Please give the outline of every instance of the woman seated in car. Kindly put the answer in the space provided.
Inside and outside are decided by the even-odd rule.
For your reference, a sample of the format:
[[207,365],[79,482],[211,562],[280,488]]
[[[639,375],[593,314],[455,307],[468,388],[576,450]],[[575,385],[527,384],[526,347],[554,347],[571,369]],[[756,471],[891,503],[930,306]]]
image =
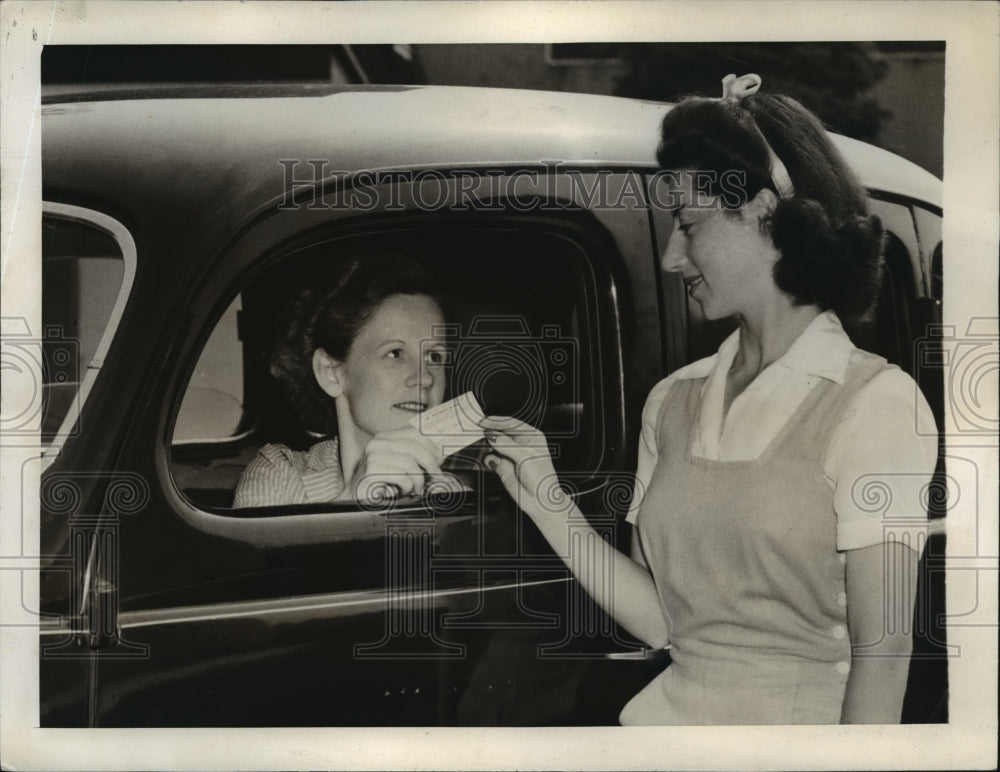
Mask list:
[[341,259],[318,286],[301,291],[293,306],[290,322],[271,359],[271,374],[277,379],[305,430],[318,441],[302,452],[278,443],[262,446],[239,480],[233,504],[237,508],[384,498],[395,494],[421,494],[429,478],[441,474],[436,448],[410,421],[421,412],[442,402],[445,389],[445,341],[439,336],[444,322],[435,281],[418,264],[402,256],[381,255]]
[[685,99],[664,118],[658,156],[662,169],[676,171],[674,227],[661,262],[664,270],[683,273],[689,292],[709,320],[734,316],[739,327],[715,355],[684,367],[653,388],[644,408],[635,495],[629,520],[635,523],[631,559],[597,537],[581,538],[586,522],[570,497],[548,485],[555,475],[542,434],[512,419],[484,419],[494,453],[486,461],[582,583],[628,629],[653,648],[670,647],[672,664],[629,702],[619,717],[624,724],[691,724],[894,723],[900,720],[911,646],[909,633],[920,544],[866,499],[875,494],[902,502],[919,502],[935,467],[936,441],[917,434],[915,426],[933,419],[910,376],[852,345],[840,322],[869,313],[880,279],[882,226],[867,210],[864,192],[814,116],[790,98],[757,93],[760,78],[729,76],[723,99]]

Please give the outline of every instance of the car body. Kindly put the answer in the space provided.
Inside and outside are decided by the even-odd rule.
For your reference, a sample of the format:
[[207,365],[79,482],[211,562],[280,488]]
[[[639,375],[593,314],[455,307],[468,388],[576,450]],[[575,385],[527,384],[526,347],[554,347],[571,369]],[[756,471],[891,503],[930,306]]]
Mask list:
[[[242,470],[264,442],[306,443],[266,372],[268,326],[290,291],[322,274],[324,259],[343,252],[404,251],[422,261],[442,281],[455,353],[450,393],[474,390],[488,412],[518,414],[547,431],[563,481],[602,537],[628,545],[627,509],[643,399],[658,379],[712,350],[731,327],[701,319],[679,280],[661,273],[658,260],[672,226],[669,209],[656,205],[658,128],[670,105],[580,94],[444,87],[269,87],[158,88],[62,96],[42,106],[44,347],[50,365],[43,436],[47,442],[41,487],[43,552],[41,692],[42,726],[275,726],[280,725],[605,724],[667,660],[639,645],[595,607],[472,453],[454,460],[470,491],[384,505],[340,504],[233,510],[231,494]],[[916,376],[940,416],[939,374],[917,368],[911,351],[940,304],[940,181],[907,161],[863,143],[835,136],[889,230],[887,279],[877,320],[852,334]],[[913,679],[910,720],[942,720],[943,661],[929,657],[936,670]],[[941,631],[918,629],[917,650],[940,651]]]

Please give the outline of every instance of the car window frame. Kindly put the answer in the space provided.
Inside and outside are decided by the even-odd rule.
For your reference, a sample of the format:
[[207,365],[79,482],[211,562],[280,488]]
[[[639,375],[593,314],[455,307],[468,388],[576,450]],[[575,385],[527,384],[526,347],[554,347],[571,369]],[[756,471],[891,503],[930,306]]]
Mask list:
[[920,291],[925,285],[924,267],[919,239],[912,211],[912,200],[901,196],[888,194],[875,190],[868,190],[869,207],[872,214],[879,216],[885,229],[897,239],[907,254],[909,263],[911,285],[916,297],[920,297]]
[[[215,298],[205,301],[214,309],[205,316],[211,320],[185,344],[184,364],[168,386],[168,395],[160,409],[161,443],[157,443],[156,460],[161,489],[171,502],[171,510],[186,523],[218,536],[259,546],[280,547],[325,543],[345,539],[371,537],[383,528],[385,515],[399,509],[381,505],[377,510],[363,502],[312,504],[281,514],[266,511],[250,516],[213,510],[188,499],[172,475],[171,439],[182,396],[201,351],[228,305],[252,281],[289,254],[290,247],[312,239],[312,233],[341,231],[345,235],[378,228],[373,222],[429,222],[427,212],[409,209],[366,212],[340,211],[314,222],[291,228],[283,223],[272,228],[271,223],[290,212],[277,212],[252,224],[219,257],[212,270],[231,258],[243,268],[227,273],[224,291],[215,291]],[[595,271],[595,260],[604,261],[609,247],[622,265],[603,266],[616,295],[620,295],[619,283],[626,275],[627,256],[618,253],[616,240],[604,220],[585,207],[568,213],[529,215],[531,227],[552,237],[567,239],[581,252],[591,274]],[[605,405],[599,429],[601,437],[593,443],[591,464],[605,470],[611,460],[603,450],[608,441],[610,420],[613,434],[625,433],[618,405]],[[447,211],[444,216],[472,222],[477,219],[510,227],[526,216],[524,210],[512,205],[502,211],[462,212]],[[601,306],[600,289],[592,278],[586,280],[586,302]],[[590,334],[602,339],[611,319],[603,323],[597,314]],[[614,317],[617,324],[615,346],[620,355],[625,345],[616,307]],[[426,503],[400,502],[403,511],[428,510]],[[605,379],[598,367],[593,376],[601,383],[592,385],[601,394],[606,390]],[[579,231],[585,238],[573,238],[571,231]],[[255,240],[255,234],[266,234],[261,241]],[[256,244],[256,251],[251,255],[250,244]],[[596,247],[596,251],[587,249],[587,242]],[[545,186],[544,178],[534,184]]]
[[42,453],[42,471],[48,468],[57,458],[83,412],[85,404],[96,382],[119,327],[136,279],[138,260],[136,244],[131,233],[121,222],[99,211],[74,205],[50,201],[42,201],[42,216],[80,223],[100,231],[111,237],[119,247],[123,264],[123,272],[120,285],[106,324],[92,358],[86,365],[77,393],[51,442]]
[[943,243],[943,212],[938,208],[921,201],[912,201],[911,209],[920,250],[921,260],[924,276],[924,294],[934,300],[941,301],[941,288],[935,280],[935,273],[941,267],[935,265],[938,251]]

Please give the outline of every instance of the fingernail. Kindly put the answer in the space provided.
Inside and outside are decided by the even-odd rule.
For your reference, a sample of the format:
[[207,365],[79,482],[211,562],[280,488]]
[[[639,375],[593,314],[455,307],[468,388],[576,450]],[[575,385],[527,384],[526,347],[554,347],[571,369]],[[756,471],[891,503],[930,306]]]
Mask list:
[[490,455],[485,457],[484,462],[485,466],[492,471],[496,471],[498,463],[498,459],[494,456]]

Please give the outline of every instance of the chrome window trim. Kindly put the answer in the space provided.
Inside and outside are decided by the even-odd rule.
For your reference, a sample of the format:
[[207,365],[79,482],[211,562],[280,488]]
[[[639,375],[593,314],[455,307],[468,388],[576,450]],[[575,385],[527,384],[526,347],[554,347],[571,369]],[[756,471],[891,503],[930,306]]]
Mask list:
[[200,605],[124,612],[119,616],[120,627],[124,630],[142,627],[215,622],[230,619],[258,619],[274,624],[286,621],[291,623],[318,619],[328,619],[365,613],[376,613],[394,607],[403,609],[426,608],[430,605],[447,603],[449,598],[472,597],[480,594],[566,583],[569,577],[560,576],[485,586],[473,586],[443,589],[410,588],[395,594],[382,589],[361,590],[290,597],[286,598],[223,602]]
[[51,443],[42,453],[42,471],[48,468],[58,455],[82,413],[83,407],[101,369],[122,317],[134,283],[137,267],[137,251],[134,239],[122,223],[102,213],[90,209],[62,203],[42,201],[42,216],[51,216],[85,224],[107,233],[118,244],[123,262],[123,274],[119,291],[94,355],[88,364],[76,396]]
[[[934,253],[942,242],[943,234],[943,213],[938,212],[919,201],[913,201],[910,208],[920,253],[921,266],[924,283],[923,288],[923,294],[928,297],[934,298],[934,290],[932,277]],[[931,230],[936,238],[930,238]],[[936,220],[936,228],[931,222]]]
[[209,437],[203,438],[191,438],[180,440],[171,440],[170,447],[175,448],[188,446],[207,445],[219,445],[246,440],[254,433],[256,426],[243,432],[226,437],[216,438]]

